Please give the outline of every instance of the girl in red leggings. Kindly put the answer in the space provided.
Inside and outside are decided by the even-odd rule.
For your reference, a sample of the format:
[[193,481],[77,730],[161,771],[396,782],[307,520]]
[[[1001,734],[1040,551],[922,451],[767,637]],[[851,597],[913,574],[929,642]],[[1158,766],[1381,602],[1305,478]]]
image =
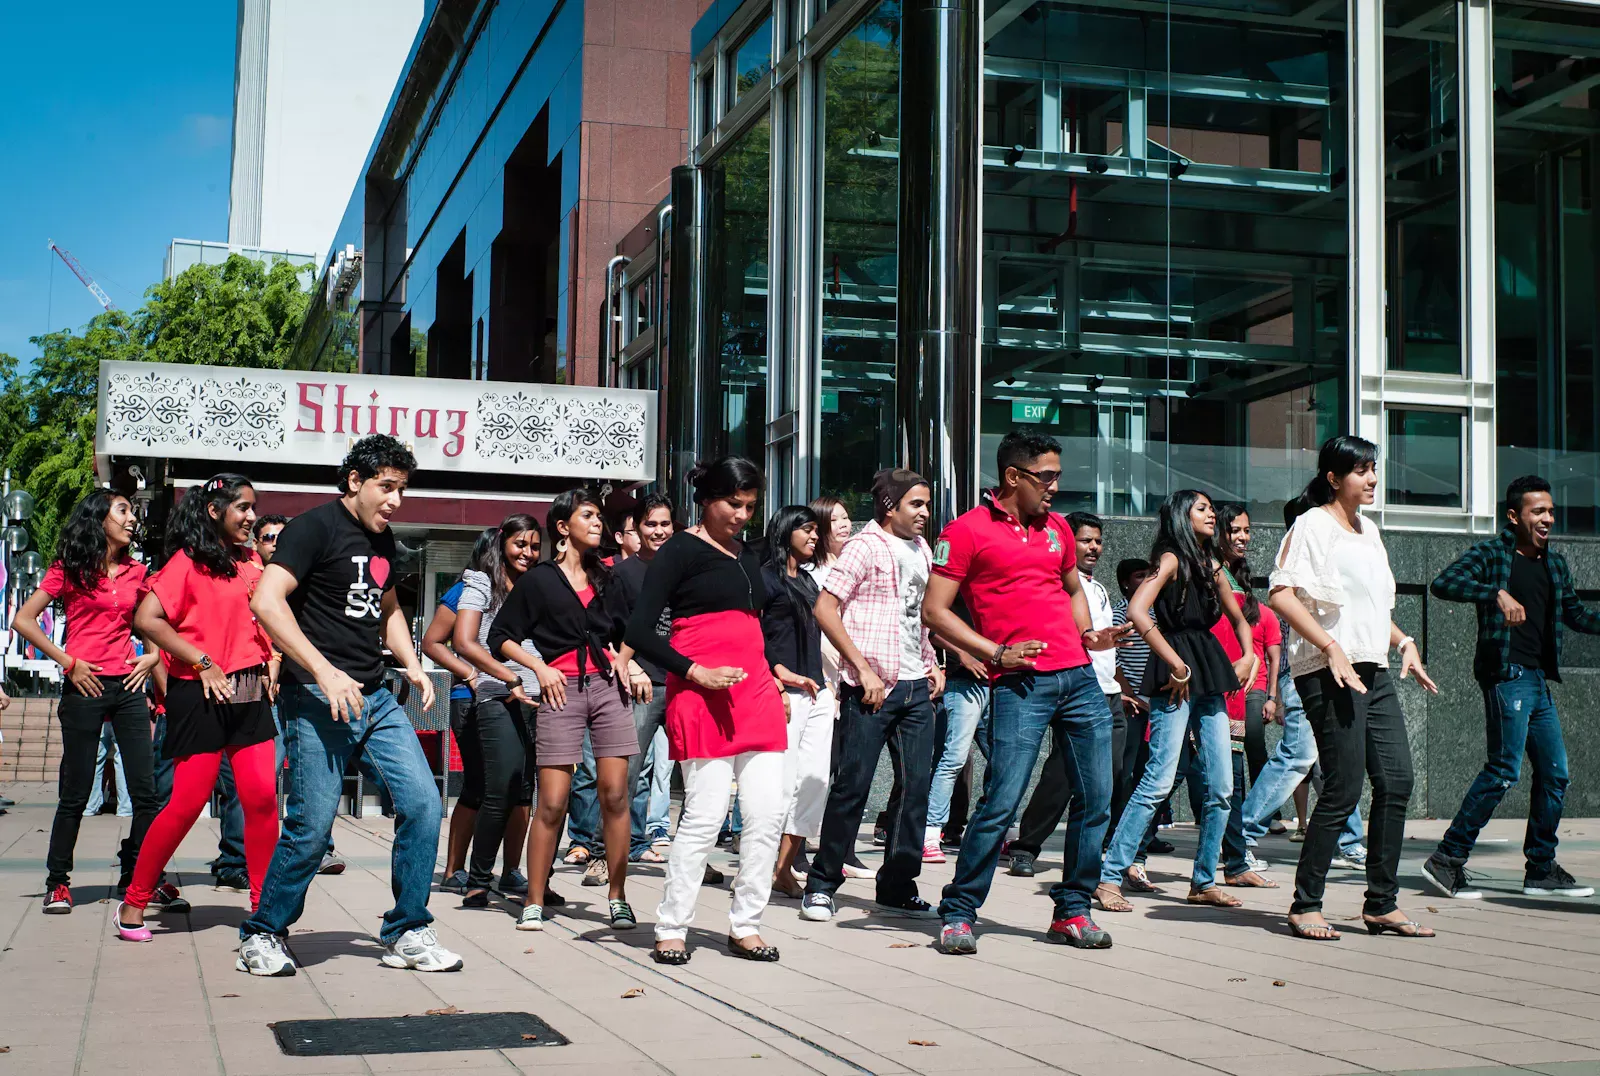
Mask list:
[[231,763],[245,820],[245,854],[254,911],[278,835],[275,777],[275,730],[268,689],[270,643],[250,611],[249,602],[263,568],[247,544],[255,518],[255,493],[248,479],[238,474],[220,474],[188,493],[174,510],[166,541],[168,557],[135,615],[135,626],[170,657],[165,755],[176,760],[171,799],[149,828],[117,919],[119,937],[131,941],[150,941],[143,914],[166,864],[197,819],[214,788],[223,756]]

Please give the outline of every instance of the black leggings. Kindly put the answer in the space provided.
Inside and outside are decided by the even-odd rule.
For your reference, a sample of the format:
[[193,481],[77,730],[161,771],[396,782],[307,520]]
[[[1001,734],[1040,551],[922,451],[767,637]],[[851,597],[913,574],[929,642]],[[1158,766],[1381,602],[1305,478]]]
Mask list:
[[469,866],[469,885],[474,888],[488,888],[494,882],[494,867],[504,839],[507,818],[512,807],[530,805],[534,752],[529,713],[521,703],[505,698],[486,698],[479,701],[477,712],[478,741],[481,746],[484,778],[482,800],[476,820]]
[[462,782],[457,806],[473,810],[479,809],[482,801],[484,779],[482,750],[477,729],[477,703],[474,699],[452,698],[450,702],[450,725],[462,762]]
[[62,757],[59,770],[58,801],[47,854],[47,888],[69,883],[74,863],[73,855],[82,819],[97,774],[95,764],[103,722],[109,719],[122,757],[133,814],[129,835],[122,843],[119,855],[122,877],[130,877],[145,834],[160,808],[155,786],[150,709],[144,692],[125,689],[123,677],[100,677],[104,692],[96,699],[83,695],[69,683],[65,683],[57,714],[62,728]]

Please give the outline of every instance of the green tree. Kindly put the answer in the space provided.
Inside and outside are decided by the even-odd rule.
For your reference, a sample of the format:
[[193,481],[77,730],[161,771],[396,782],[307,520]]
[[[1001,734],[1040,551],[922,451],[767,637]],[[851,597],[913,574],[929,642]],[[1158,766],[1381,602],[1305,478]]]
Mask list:
[[220,265],[198,265],[147,290],[145,303],[134,312],[109,311],[93,318],[79,331],[65,330],[31,338],[40,353],[28,371],[22,373],[16,358],[0,353],[0,450],[14,482],[33,494],[37,505],[29,527],[36,549],[49,556],[61,526],[74,504],[94,488],[98,480],[93,455],[99,368],[101,361],[149,361],[256,368],[282,368],[308,307],[309,295],[297,283],[301,268],[278,262],[269,267],[236,255]]

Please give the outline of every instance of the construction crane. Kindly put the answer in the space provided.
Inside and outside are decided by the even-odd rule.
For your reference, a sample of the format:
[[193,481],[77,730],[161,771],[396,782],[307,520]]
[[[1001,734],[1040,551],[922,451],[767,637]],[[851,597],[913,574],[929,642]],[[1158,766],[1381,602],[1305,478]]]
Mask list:
[[116,308],[107,294],[68,251],[58,246],[51,239],[47,241],[49,249],[53,250],[73,273],[100,303],[106,311],[112,311]]

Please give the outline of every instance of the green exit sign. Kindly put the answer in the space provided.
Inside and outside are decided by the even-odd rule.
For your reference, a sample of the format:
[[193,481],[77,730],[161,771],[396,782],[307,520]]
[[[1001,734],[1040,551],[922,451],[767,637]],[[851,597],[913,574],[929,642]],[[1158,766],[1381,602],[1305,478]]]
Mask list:
[[1056,402],[1048,400],[1036,400],[1014,399],[1012,403],[1012,421],[1018,423],[1041,423],[1051,421],[1056,410]]
[[839,413],[839,391],[824,391],[822,394],[822,413],[827,414],[834,414]]

